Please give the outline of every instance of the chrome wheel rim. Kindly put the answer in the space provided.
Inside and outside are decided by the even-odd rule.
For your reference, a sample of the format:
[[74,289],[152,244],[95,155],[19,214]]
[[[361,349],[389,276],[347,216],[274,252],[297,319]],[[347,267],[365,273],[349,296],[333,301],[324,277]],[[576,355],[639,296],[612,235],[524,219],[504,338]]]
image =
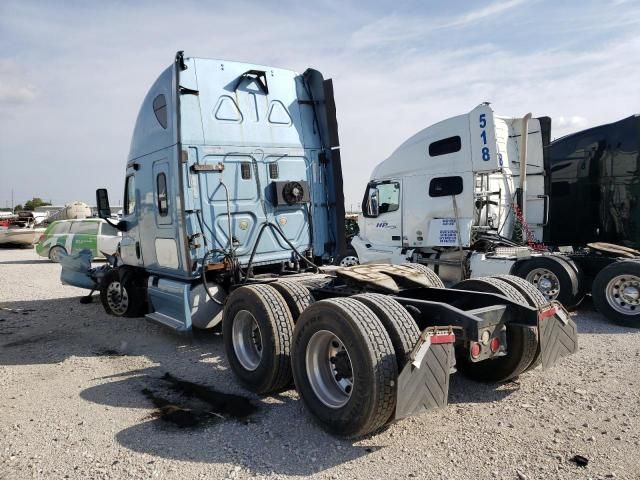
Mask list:
[[346,257],[342,258],[339,265],[344,267],[348,267],[352,266],[359,265],[359,261],[357,257],[355,256],[344,256]]
[[311,337],[307,346],[305,355],[307,375],[312,389],[317,397],[325,406],[336,409],[343,407],[351,398],[354,382],[352,364],[349,354],[343,342],[332,332],[325,330],[320,330]]
[[636,315],[640,314],[640,278],[633,275],[620,275],[611,279],[607,285],[605,293],[606,299],[610,306],[616,311],[625,315]]
[[558,278],[554,273],[547,269],[541,268],[536,268],[527,274],[526,280],[536,286],[537,289],[544,295],[547,300],[555,300],[559,296],[560,290],[560,282]]
[[232,333],[232,342],[236,357],[243,368],[249,371],[255,371],[260,364],[262,357],[263,347],[261,331],[257,322],[252,313],[247,310],[240,310],[235,316],[233,320]]
[[117,315],[123,315],[126,313],[129,304],[128,299],[128,291],[122,286],[120,282],[115,281],[110,283],[107,289],[107,303],[112,312]]

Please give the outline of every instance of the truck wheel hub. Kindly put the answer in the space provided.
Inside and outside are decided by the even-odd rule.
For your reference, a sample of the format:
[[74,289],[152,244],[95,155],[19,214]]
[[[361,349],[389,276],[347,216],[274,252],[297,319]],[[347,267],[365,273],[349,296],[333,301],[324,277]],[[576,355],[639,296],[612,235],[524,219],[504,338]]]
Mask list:
[[342,341],[332,332],[325,330],[320,330],[311,337],[307,346],[305,359],[308,378],[311,386],[317,398],[325,405],[331,408],[339,408],[343,406],[349,401],[353,388],[353,373],[351,359]]
[[347,267],[359,265],[359,261],[357,257],[355,256],[345,256],[340,262],[340,266]]
[[633,301],[637,302],[639,297],[639,293],[640,293],[637,286],[633,285],[634,286],[626,286],[623,290],[623,297],[628,300],[633,302]]
[[107,289],[107,303],[112,312],[117,315],[123,315],[126,313],[128,306],[128,294],[126,289],[122,286],[120,282],[115,281],[110,283]]
[[262,338],[259,326],[253,314],[247,310],[240,310],[235,316],[233,320],[232,333],[232,341],[237,360],[246,370],[252,371],[256,370],[260,363],[262,358]]
[[526,277],[526,280],[535,285],[542,294],[549,300],[555,300],[558,296],[560,292],[560,282],[557,276],[549,270],[542,268],[537,268],[528,273]]
[[606,297],[608,302],[614,310],[627,315],[631,314],[635,315],[640,314],[640,278],[632,275],[621,275],[611,279],[606,288]]

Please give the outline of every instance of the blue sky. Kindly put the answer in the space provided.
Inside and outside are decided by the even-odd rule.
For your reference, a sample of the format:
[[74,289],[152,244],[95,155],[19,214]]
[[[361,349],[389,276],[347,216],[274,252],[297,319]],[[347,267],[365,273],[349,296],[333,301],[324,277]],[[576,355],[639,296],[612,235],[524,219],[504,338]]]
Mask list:
[[348,206],[359,202],[372,169],[415,131],[448,117],[468,111],[483,101],[490,101],[498,114],[518,117],[529,111],[553,117],[552,133],[554,137],[640,112],[640,0],[582,1],[505,0],[492,2],[446,1],[351,2],[332,0],[308,2],[235,1],[231,2],[196,1],[186,2],[139,1],[92,2],[88,1],[44,2],[3,0],[0,5],[0,160],[0,207],[9,204],[13,187],[16,204],[38,195],[59,204],[77,199],[93,203],[95,187],[108,187],[114,205],[121,196],[124,167],[137,110],[150,84],[181,49],[188,55],[246,61],[299,70],[312,66],[334,80]]

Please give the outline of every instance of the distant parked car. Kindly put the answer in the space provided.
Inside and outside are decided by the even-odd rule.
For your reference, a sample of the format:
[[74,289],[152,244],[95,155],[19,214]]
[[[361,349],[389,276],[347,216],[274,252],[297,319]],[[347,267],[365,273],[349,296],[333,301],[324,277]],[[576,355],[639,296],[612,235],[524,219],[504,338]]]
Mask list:
[[61,253],[74,254],[84,249],[89,249],[93,254],[93,258],[104,257],[101,252],[109,254],[115,253],[122,234],[105,221],[97,218],[88,218],[88,219],[56,221],[50,224],[41,236],[35,246],[36,251],[40,256],[47,257],[52,261],[58,263]]

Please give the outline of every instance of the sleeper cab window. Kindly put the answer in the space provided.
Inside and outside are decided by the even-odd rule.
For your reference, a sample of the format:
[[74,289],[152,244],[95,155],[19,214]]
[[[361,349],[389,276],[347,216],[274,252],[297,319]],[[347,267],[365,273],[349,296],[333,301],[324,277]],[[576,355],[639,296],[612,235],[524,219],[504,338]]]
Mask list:
[[439,177],[431,179],[429,186],[429,197],[439,197],[457,195],[462,193],[463,189],[463,184],[462,177],[458,176],[449,176],[445,177]]
[[460,136],[453,136],[451,137],[445,138],[431,143],[428,148],[430,157],[434,157],[453,153],[457,152],[461,150],[461,140]]
[[134,213],[136,205],[135,186],[135,177],[132,175],[126,178],[125,189],[124,210],[124,214],[127,215]]
[[167,108],[166,99],[164,94],[159,94],[153,101],[153,109],[157,120],[160,125],[165,129],[167,128]]
[[168,213],[168,201],[167,190],[166,177],[165,173],[159,173],[157,177],[157,204],[158,212],[160,216],[166,216]]

